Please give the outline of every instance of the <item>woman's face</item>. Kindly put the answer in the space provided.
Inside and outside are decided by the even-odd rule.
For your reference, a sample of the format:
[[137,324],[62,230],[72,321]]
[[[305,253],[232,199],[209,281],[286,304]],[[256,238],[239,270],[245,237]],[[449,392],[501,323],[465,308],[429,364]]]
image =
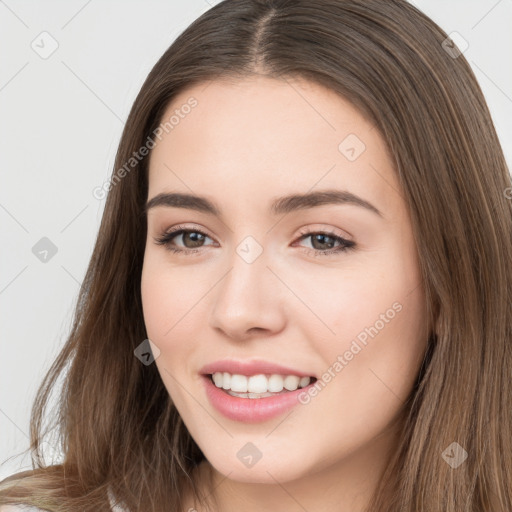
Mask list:
[[[148,231],[141,284],[145,324],[149,338],[160,351],[155,363],[162,379],[192,437],[214,468],[236,482],[283,483],[330,469],[368,476],[392,447],[391,427],[413,386],[427,343],[424,295],[410,220],[389,155],[377,130],[352,105],[328,89],[303,80],[285,81],[259,77],[234,83],[216,81],[192,87],[173,99],[161,122],[172,121],[160,131],[150,158],[148,202],[155,198],[147,211]],[[188,230],[166,238],[167,245],[155,241],[178,230]]]

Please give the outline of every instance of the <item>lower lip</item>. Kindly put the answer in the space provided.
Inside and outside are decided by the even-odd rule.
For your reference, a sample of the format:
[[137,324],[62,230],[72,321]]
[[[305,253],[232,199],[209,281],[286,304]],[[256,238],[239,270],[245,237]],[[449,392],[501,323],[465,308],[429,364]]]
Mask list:
[[262,422],[280,415],[289,410],[300,403],[298,399],[300,393],[309,390],[307,389],[315,383],[312,383],[303,388],[273,396],[253,399],[236,397],[230,395],[226,392],[215,386],[209,375],[204,375],[205,387],[208,398],[215,409],[228,418],[235,421],[250,423]]

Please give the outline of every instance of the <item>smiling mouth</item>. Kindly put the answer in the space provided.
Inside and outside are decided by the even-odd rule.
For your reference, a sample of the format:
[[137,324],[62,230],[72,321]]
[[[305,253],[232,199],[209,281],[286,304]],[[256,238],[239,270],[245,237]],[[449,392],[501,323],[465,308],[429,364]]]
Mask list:
[[264,374],[259,374],[248,376],[236,374],[231,374],[227,372],[216,372],[207,376],[215,386],[228,395],[240,398],[258,399],[275,396],[292,392],[307,387],[318,380],[314,377],[301,377],[294,375]]

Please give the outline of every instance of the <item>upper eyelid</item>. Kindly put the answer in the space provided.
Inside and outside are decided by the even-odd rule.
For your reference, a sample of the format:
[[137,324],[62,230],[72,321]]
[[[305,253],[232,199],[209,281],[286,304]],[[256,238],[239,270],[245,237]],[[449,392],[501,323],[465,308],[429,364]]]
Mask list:
[[319,233],[325,233],[340,237],[341,238],[348,241],[352,241],[352,235],[345,231],[339,228],[329,227],[325,224],[317,224],[324,227],[312,227],[308,225],[299,229],[299,234],[304,235]]
[[[316,224],[323,227],[312,227],[309,225],[302,227],[298,229],[299,235],[314,234],[323,232],[337,236],[351,242],[352,237],[349,233],[339,228],[329,227],[326,224],[318,223]],[[207,229],[197,224],[187,225],[179,224],[163,231],[163,234],[173,234],[179,231],[197,231],[203,233],[215,241],[215,237],[211,235]]]
[[177,225],[170,229],[164,231],[163,234],[166,235],[175,234],[181,232],[199,232],[209,237],[210,239],[215,240],[215,239],[216,238],[209,234],[207,230],[201,227]]

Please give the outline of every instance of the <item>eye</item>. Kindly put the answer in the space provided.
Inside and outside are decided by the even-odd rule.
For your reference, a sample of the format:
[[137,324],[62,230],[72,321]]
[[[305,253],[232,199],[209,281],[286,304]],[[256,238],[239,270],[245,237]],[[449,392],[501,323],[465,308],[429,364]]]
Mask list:
[[[182,226],[176,226],[176,228],[170,231],[165,233],[160,237],[155,238],[156,245],[163,245],[166,249],[176,253],[197,253],[204,244],[205,239],[210,238],[207,234],[198,229],[185,228]],[[174,244],[174,239],[181,239],[181,241],[184,245],[184,248],[180,248]]]
[[315,256],[330,255],[354,249],[356,245],[354,241],[347,240],[333,232],[325,231],[320,231],[306,230],[301,232],[300,240],[310,239],[312,248],[307,251]]
[[[163,245],[166,249],[176,253],[199,253],[201,248],[205,246],[205,240],[208,239],[212,240],[208,235],[199,229],[187,228],[183,226],[176,226],[173,230],[166,232],[162,236],[155,238],[156,245]],[[299,241],[309,239],[311,240],[311,247],[305,251],[315,256],[326,255],[330,255],[354,249],[356,245],[354,241],[347,240],[333,232],[323,231],[303,230]],[[181,240],[183,249],[175,243],[175,240]]]

